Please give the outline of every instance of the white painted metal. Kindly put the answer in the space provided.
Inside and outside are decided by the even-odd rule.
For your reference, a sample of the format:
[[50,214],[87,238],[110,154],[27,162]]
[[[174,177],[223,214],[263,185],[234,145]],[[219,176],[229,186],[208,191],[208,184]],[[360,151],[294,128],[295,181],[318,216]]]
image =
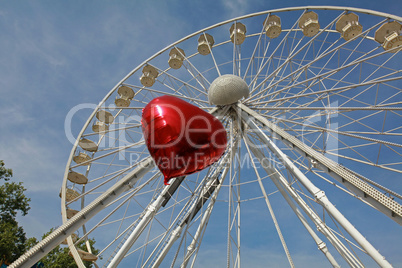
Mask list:
[[283,140],[284,140],[304,156],[308,156],[317,161],[323,166],[328,173],[340,182],[346,185],[351,190],[389,217],[400,224],[402,224],[402,205],[401,205],[391,198],[382,193],[364,181],[348,170],[309,147],[296,138],[286,132],[282,129],[246,106],[239,103],[239,107],[245,112],[266,126]]
[[[297,150],[304,156],[312,157],[318,164],[323,169],[336,179],[347,186],[351,190],[361,195],[364,200],[366,200],[394,220],[401,224],[401,216],[399,208],[395,203],[391,202],[391,198],[384,195],[380,195],[376,192],[364,185],[364,191],[361,190],[361,185],[360,181],[361,177],[349,170],[335,166],[325,158],[317,156],[314,151],[310,151],[307,147],[292,139],[295,137],[286,136],[286,132],[272,124],[271,129],[291,146],[295,150]],[[277,13],[296,10],[325,10],[329,9],[342,11],[346,10],[358,13],[364,13],[382,17],[402,21],[400,17],[373,11],[363,9],[339,7],[320,6],[320,7],[307,6],[307,7],[288,8],[273,10],[251,14],[219,23],[192,34],[178,41],[163,49],[145,61],[132,71],[113,88],[96,108],[81,131],[79,137],[89,136],[92,134],[84,134],[84,130],[88,127],[96,113],[105,107],[102,108],[108,98],[121,87],[120,86],[133,74],[141,69],[153,59],[184,41],[200,34],[204,34],[207,31],[222,25],[252,17],[264,15],[271,13]],[[185,66],[188,72],[195,81],[201,86],[201,90],[193,85],[181,80],[165,71],[158,69],[159,73],[168,79],[171,79],[197,93],[200,95],[188,95],[184,94],[165,80],[157,81],[172,92],[166,92],[151,88],[147,89],[130,84],[130,88],[136,89],[136,94],[142,91],[150,93],[150,95],[157,94],[155,95],[168,94],[173,95],[195,103],[205,110],[209,109],[207,101],[199,97],[201,95],[205,96],[208,82],[204,75],[197,70],[196,66],[190,60],[193,55],[184,58],[186,62]],[[67,180],[67,175],[71,168],[79,167],[80,165],[69,166],[69,163],[66,168],[62,191],[62,212],[64,221],[67,221],[66,210],[70,202],[66,202]],[[300,69],[296,68],[297,70],[289,75],[282,71],[287,67],[287,63],[293,59],[292,55],[289,55],[288,60],[286,64],[280,65],[284,68],[279,68],[273,75],[265,78],[278,77],[282,81],[291,76],[299,77],[301,74]],[[241,75],[241,55],[239,47],[234,44],[233,55],[233,73]],[[320,83],[320,79],[330,76],[335,72],[339,71],[350,66],[347,64],[331,72],[325,73],[318,73],[313,78],[304,80],[301,82],[311,82],[311,84]],[[110,155],[114,155],[128,147],[123,147],[117,146],[114,149],[100,156],[94,157],[85,163],[89,165],[87,171],[91,169],[91,164],[104,157]],[[369,80],[358,84],[360,85],[378,85],[378,84],[391,82],[394,80],[396,81],[400,78],[389,76],[391,77],[385,77],[379,80]],[[270,105],[272,100],[266,100],[270,93],[266,93],[268,94],[263,96],[255,94],[249,103],[253,103]],[[326,235],[331,242],[336,245],[338,251],[343,252],[344,256],[349,254],[342,248],[342,243],[336,241],[336,238],[331,237],[331,232],[327,230]],[[352,88],[358,85],[349,85],[347,86],[340,86],[333,88],[323,90],[321,94],[327,94],[338,91],[339,92],[348,88]],[[263,68],[259,68],[256,76],[252,80],[250,87],[255,89],[262,85],[259,80],[257,85],[257,78]],[[288,192],[292,189],[285,186],[280,184],[282,178],[273,176],[272,179],[280,191],[284,186]],[[80,267],[82,267],[82,263],[78,256],[72,241],[69,242],[72,252]],[[222,68],[216,60],[210,47],[209,46],[216,70],[220,76],[220,68]],[[376,142],[383,145],[390,145],[389,141],[374,140],[365,136],[364,138],[368,141]],[[343,48],[341,46],[323,52],[315,59],[319,59],[331,51]],[[313,234],[309,228],[305,225],[318,245],[323,245],[317,237]],[[142,109],[142,107],[127,107],[119,111],[126,111]],[[240,229],[240,212],[238,210],[236,226],[234,228]],[[365,35],[366,29],[360,36],[362,40],[370,40],[373,38]],[[292,101],[299,96],[286,96],[282,101]],[[351,63],[357,66],[359,61],[363,64],[369,58],[363,58]],[[68,162],[72,161],[73,152],[75,151],[79,139],[78,138],[72,150],[72,153]],[[239,238],[240,232],[237,232],[236,240],[238,244],[238,252],[240,252],[240,240]],[[250,60],[248,67],[243,77],[248,76],[252,61]],[[284,29],[282,34],[288,34],[297,29],[292,28],[292,30]],[[377,199],[385,196],[386,204],[380,203]],[[80,196],[82,204],[84,204],[85,193],[86,194],[91,192],[85,192]],[[346,257],[349,264],[354,263],[353,257]],[[277,80],[273,80],[268,84],[271,86],[276,86]],[[369,195],[365,196],[368,192],[378,195],[374,199]],[[348,133],[349,137],[358,137],[359,133],[352,134]],[[101,212],[101,209],[97,210],[94,209],[88,214]],[[343,133],[339,130],[334,130],[333,133],[342,134],[348,134]],[[380,109],[377,107],[363,107],[366,109]],[[238,254],[237,265],[240,265],[240,255]],[[266,126],[268,121],[259,121]],[[300,110],[305,109],[312,109],[309,107],[301,107]],[[331,24],[326,27],[328,32],[334,31],[328,28]],[[388,109],[392,111],[392,107],[386,107],[382,110]],[[282,90],[287,90],[291,88],[289,85]],[[383,51],[380,56],[386,55],[387,52]],[[278,108],[276,107],[268,107],[266,110]],[[103,135],[110,132],[105,132],[96,133]],[[257,115],[248,112],[253,118]],[[295,212],[304,224],[305,221]],[[309,217],[315,217],[309,211]],[[232,222],[230,222],[228,228],[231,229]],[[286,107],[279,107],[278,110],[282,109],[286,109]],[[218,47],[225,42],[213,46]],[[264,59],[268,49],[264,51]],[[262,61],[260,67],[266,64]],[[318,227],[320,222],[314,222]],[[260,105],[261,114],[264,112]],[[308,44],[312,44],[313,37]],[[273,96],[279,92],[272,92]],[[310,93],[313,94],[319,94],[320,92]],[[237,207],[240,208],[240,200]],[[307,96],[309,92],[302,95]],[[253,36],[253,33],[246,38]],[[346,107],[342,107],[338,110],[341,110]],[[325,253],[325,246],[322,251]],[[258,51],[256,46],[254,51]],[[247,107],[242,107],[247,111]],[[262,30],[259,37],[263,34]],[[291,86],[299,85],[296,83]],[[334,262],[330,261],[335,267]],[[313,83],[314,78],[317,81]],[[78,224],[84,224],[83,221]],[[258,154],[257,151],[252,153]],[[228,238],[232,235],[229,233]],[[89,191],[94,191],[95,188]],[[253,60],[255,55],[253,54]],[[389,190],[387,193],[391,193]],[[329,260],[331,258],[327,256]],[[363,181],[368,181],[363,179]]]
[[[211,190],[215,191],[215,188],[219,186],[218,179],[219,174],[222,170],[222,169],[226,170],[229,168],[221,166],[221,168],[216,170],[213,175],[209,178],[202,190],[200,196],[196,197],[197,201],[192,203],[191,207],[183,218],[183,222],[180,223],[171,233],[166,244],[155,260],[152,264],[153,267],[159,267],[160,265],[171,248],[176,241],[181,235],[183,231],[186,231],[186,228],[189,224],[192,219],[196,216],[197,212],[197,207],[200,202],[205,202],[209,197],[209,193],[211,193]],[[221,179],[222,181],[222,176]]]
[[138,238],[142,233],[153,217],[158,211],[167,197],[166,195],[171,188],[175,186],[175,180],[178,180],[178,178],[173,178],[170,185],[165,186],[163,190],[155,200],[145,209],[144,213],[141,217],[140,221],[134,229],[126,241],[117,253],[113,259],[108,266],[108,268],[112,268],[117,267],[127,253]]
[[186,267],[188,262],[193,255],[196,249],[198,243],[198,247],[199,247],[201,243],[200,239],[202,235],[203,231],[205,231],[206,224],[207,224],[211,214],[217,197],[221,188],[222,184],[222,183],[225,179],[229,169],[226,165],[222,171],[219,182],[213,194],[206,210],[203,215],[192,241],[188,247],[182,264],[180,267]]
[[[222,185],[231,167],[228,163],[228,160],[230,160],[229,163],[232,163],[235,154],[232,152],[237,148],[239,141],[238,136],[234,143],[233,141],[231,148],[229,150],[230,153],[227,153],[221,162],[221,168],[220,170],[221,174],[218,179],[216,188],[211,197],[208,205],[201,220],[190,244],[187,248],[187,250],[182,263],[180,267],[183,268],[187,267],[187,265],[191,258],[195,253],[197,248],[197,252],[201,244],[202,236],[204,232],[215,204],[216,199],[220,191]],[[193,259],[193,265],[196,258],[196,255]]]
[[138,180],[154,167],[153,159],[149,157],[139,163],[138,167],[129,173],[127,175],[90,204],[78,213],[72,218],[53,232],[43,240],[9,266],[10,268],[23,267],[30,267],[33,265],[48,253],[55,247],[61,243],[68,237],[71,240],[69,244],[73,244],[70,235],[80,228],[86,222],[94,216],[122,193],[133,187]]
[[[334,267],[338,267],[339,265],[327,249],[325,244],[312,229],[307,222],[303,215],[295,205],[291,199],[292,198],[313,222],[318,230],[326,236],[326,237],[350,266],[363,267],[363,266],[354,256],[342,243],[327,226],[315,212],[314,210],[310,208],[307,204],[287,182],[287,180],[275,168],[264,165],[263,167],[270,176],[275,185],[297,216],[314,240],[319,248]],[[260,150],[254,149],[251,145],[250,149],[260,162],[263,162],[264,155]]]
[[[382,23],[378,23],[368,29],[367,29],[359,35],[350,40],[335,47],[331,47],[326,49],[323,53],[317,56],[317,57],[308,63],[311,65],[319,60],[344,47],[354,39],[368,33],[371,30]],[[307,82],[311,80],[315,80],[318,78],[327,76],[338,71],[346,68],[359,62],[359,61],[355,61],[343,66],[342,66],[337,69],[333,70],[314,76],[314,78],[304,79],[303,83]],[[272,79],[283,67],[286,67],[286,64],[282,64],[281,66],[277,68],[274,72],[268,75],[263,81],[268,81],[268,79]],[[265,91],[261,91],[252,96],[254,97],[248,100],[259,101],[257,104],[261,104],[266,103],[261,101],[262,97],[257,97]],[[284,79],[288,78],[297,73],[301,71],[301,68],[299,68],[282,78]],[[276,86],[279,83],[273,80],[269,85],[271,88]],[[264,83],[260,83],[259,85],[253,88],[252,93],[262,86]],[[279,91],[284,91],[290,88],[289,86],[285,86]],[[287,59],[288,63],[296,54],[291,56]],[[270,95],[279,93],[280,92],[275,92],[263,97],[265,97],[270,96]],[[300,85],[297,83],[292,85],[292,87]],[[312,42],[317,37],[313,37],[310,41]],[[379,54],[384,54],[387,52],[382,52]],[[366,59],[360,61],[364,61],[368,59]],[[371,56],[374,57],[376,56]]]
[[[295,267],[295,266],[292,259],[281,230],[280,228],[273,209],[270,202],[264,186],[263,185],[262,180],[257,169],[257,167],[253,159],[251,157],[253,168],[257,177],[258,182],[263,195],[269,211],[271,215],[273,221],[277,232],[280,239],[286,255],[288,259],[290,267]],[[251,156],[251,154],[250,149],[247,143],[247,141],[245,144],[248,151]],[[261,159],[263,158],[258,158]]]
[[317,201],[319,203],[325,208],[328,213],[332,215],[335,220],[351,235],[362,248],[366,250],[368,255],[369,255],[382,267],[393,267],[385,259],[367,240],[339,211],[329,200],[323,191],[314,185],[293,163],[276,145],[268,136],[260,130],[251,117],[247,113],[243,111],[241,115],[245,123],[251,127],[259,137],[276,156],[286,167],[303,185]]

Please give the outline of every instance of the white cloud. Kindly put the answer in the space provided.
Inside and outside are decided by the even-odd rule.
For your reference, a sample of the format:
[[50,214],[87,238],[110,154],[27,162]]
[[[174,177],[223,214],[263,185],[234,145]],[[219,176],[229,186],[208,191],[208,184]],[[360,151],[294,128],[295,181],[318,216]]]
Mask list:
[[[2,142],[1,158],[4,159],[7,166],[13,169],[14,178],[19,181],[23,181],[25,186],[29,192],[38,192],[49,193],[56,192],[60,189],[63,175],[63,165],[60,161],[60,156],[56,155],[61,152],[58,150],[52,150],[46,146],[50,142],[45,139],[38,140],[18,136],[14,138],[9,138],[7,142]],[[50,134],[48,138],[52,138]],[[54,144],[51,140],[50,143]]]
[[226,9],[227,9],[227,13],[229,14],[229,17],[236,17],[241,15],[245,15],[245,12],[246,10],[247,12],[250,1],[244,0],[232,0],[234,1],[228,0],[224,0],[223,3]]

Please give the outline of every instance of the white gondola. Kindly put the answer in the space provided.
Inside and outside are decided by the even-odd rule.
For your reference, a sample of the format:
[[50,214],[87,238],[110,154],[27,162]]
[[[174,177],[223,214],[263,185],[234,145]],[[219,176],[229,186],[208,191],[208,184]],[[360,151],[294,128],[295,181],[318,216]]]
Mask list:
[[142,73],[143,73],[140,78],[140,81],[143,86],[148,87],[152,87],[155,82],[156,77],[157,79],[158,73],[158,72],[156,68],[150,65],[145,65],[142,71]]
[[341,33],[342,37],[347,41],[362,33],[363,28],[362,25],[360,25],[358,21],[359,17],[354,13],[350,13],[343,15],[336,23],[336,30]]
[[74,171],[70,171],[67,176],[68,180],[72,182],[72,183],[79,184],[86,184],[88,181],[87,177],[84,175],[80,173]]
[[[68,238],[68,245],[79,268],[90,252],[87,239],[94,237],[101,248],[94,267],[138,266],[143,267],[198,267],[205,265],[205,256],[211,256],[211,245],[217,245],[210,263],[214,266],[237,267],[250,266],[248,260],[253,257],[244,246],[257,241],[266,249],[283,247],[284,251],[282,266],[288,261],[291,266],[303,265],[303,260],[291,258],[308,252],[310,264],[321,267],[325,257],[331,267],[391,267],[390,262],[400,263],[401,256],[388,252],[385,244],[401,249],[402,234],[399,229],[402,224],[402,197],[398,177],[402,172],[400,132],[401,93],[401,29],[402,17],[364,9],[325,6],[315,7],[308,6],[264,11],[231,19],[197,31],[164,48],[138,66],[116,85],[97,106],[96,111],[114,106],[113,101],[118,92],[123,107],[133,104],[133,108],[108,110],[119,116],[118,131],[109,133],[107,141],[90,130],[95,118],[89,117],[74,145],[63,178],[62,225],[47,238],[17,260],[12,268],[32,266],[56,245],[78,231],[88,250],[82,251]],[[150,101],[164,95],[180,98],[211,114],[223,123],[228,139],[226,152],[217,163],[194,174],[172,178],[169,185],[164,185],[164,180],[148,150],[140,121],[142,110]],[[145,87],[140,78],[148,63],[159,71],[156,88]],[[105,146],[93,153],[77,145],[85,137]],[[89,181],[79,186],[69,171],[84,173]],[[112,114],[104,111],[99,121],[107,125],[114,121]],[[379,234],[362,233],[373,220]],[[216,43],[212,46],[206,32],[213,34]],[[281,227],[287,227],[287,235],[283,236]],[[297,236],[288,236],[293,227]],[[381,185],[384,179],[390,180],[385,187]],[[382,244],[381,254],[375,247]],[[185,68],[176,72],[185,61]],[[265,224],[271,217],[274,224]],[[279,239],[270,239],[275,232]]]
[[243,24],[239,22],[238,22],[231,24],[230,33],[230,37],[231,41],[237,45],[239,45],[243,43],[246,37],[246,26]]
[[[71,235],[71,237],[73,242],[76,242],[78,239],[78,235],[74,233]],[[67,241],[67,239],[66,239],[60,244],[67,245],[68,244]]]
[[204,34],[201,34],[198,40],[198,52],[202,55],[206,55],[210,54],[212,47],[214,44],[215,43],[213,37],[210,35],[206,33],[202,33]]
[[79,146],[84,150],[90,152],[96,152],[98,150],[98,146],[95,142],[85,138],[84,138],[79,141]]
[[116,106],[119,107],[128,107],[135,94],[134,93],[133,89],[127,86],[120,86],[118,90],[118,96],[116,96],[115,103]]
[[[73,201],[81,195],[76,191],[76,190],[68,188],[66,188],[66,196],[65,198],[67,202],[71,202]],[[63,197],[62,196],[60,191],[59,197]]]
[[108,131],[109,127],[108,125],[103,122],[99,121],[96,121],[92,126],[92,130],[97,133],[102,132]]
[[[75,155],[73,157],[73,161],[78,164],[87,165],[89,165],[89,162],[92,158],[87,153],[77,150]],[[83,163],[85,164],[82,164]]]
[[68,208],[66,211],[67,215],[67,219],[71,219],[73,217],[80,211],[77,210],[73,210],[75,209]]
[[319,32],[320,26],[319,22],[318,21],[318,14],[312,11],[310,11],[305,13],[301,16],[301,17],[299,21],[299,29],[300,27],[303,31],[303,34],[308,37],[311,37],[315,35]]
[[[92,262],[97,260],[98,258],[97,256],[93,254],[80,249],[77,249],[78,253],[82,260]],[[72,256],[71,252],[70,251],[69,255]]]
[[402,35],[401,37],[402,26],[399,22],[395,21],[391,21],[393,22],[388,22],[382,25],[375,33],[375,40],[381,44],[386,51],[391,50],[391,52],[396,52],[400,50],[401,49],[393,49],[402,45]]
[[113,122],[114,118],[112,114],[110,112],[103,110],[99,110],[96,114],[96,118],[100,121],[106,123],[104,124],[109,124]]
[[169,58],[168,63],[170,67],[174,69],[178,69],[182,66],[185,55],[184,50],[180,48],[174,48],[170,51],[169,56]]
[[271,15],[263,22],[265,33],[266,31],[266,36],[273,39],[273,38],[277,38],[281,33],[282,29],[281,28],[281,22],[280,17],[279,17],[275,15]]

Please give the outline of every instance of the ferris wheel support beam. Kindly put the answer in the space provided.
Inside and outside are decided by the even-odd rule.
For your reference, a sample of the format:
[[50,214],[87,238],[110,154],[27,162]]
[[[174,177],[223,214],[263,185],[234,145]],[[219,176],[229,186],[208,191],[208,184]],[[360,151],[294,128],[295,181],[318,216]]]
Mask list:
[[[225,157],[221,160],[222,166],[220,179],[216,188],[211,197],[211,199],[205,212],[201,219],[194,236],[192,241],[188,247],[182,263],[180,268],[186,268],[189,261],[192,256],[196,254],[196,248],[198,250],[201,244],[200,239],[202,239],[203,232],[208,223],[211,214],[213,209],[218,195],[222,185],[227,175],[230,168],[227,161],[230,156],[230,162],[232,162],[234,158],[233,149],[238,147],[238,139],[233,144],[232,148],[230,149],[230,153],[227,153]],[[193,259],[193,265],[195,260],[197,255],[195,255]],[[198,244],[198,249],[197,246],[197,242]]]
[[184,178],[184,176],[178,177],[173,179],[171,183],[165,187],[156,199],[156,200],[149,204],[142,215],[141,214],[141,219],[128,238],[116,254],[108,266],[108,268],[112,268],[117,267],[127,253],[139,237],[161,207],[167,202],[178,187]]
[[[273,210],[264,186],[262,182],[261,176],[260,176],[256,166],[255,162],[252,157],[251,159],[252,165],[256,175],[260,188],[265,200],[268,209],[271,215],[271,217],[273,221],[278,235],[280,239],[285,252],[289,262],[290,266],[294,268],[295,267],[289,251],[281,230],[274,212]],[[245,145],[249,154],[250,154],[251,157],[251,151],[247,143],[245,141]],[[259,162],[262,163],[262,161]]]
[[200,246],[201,242],[198,242],[209,220],[211,214],[214,207],[215,202],[220,190],[222,183],[226,176],[228,172],[229,168],[227,167],[226,166],[222,172],[221,178],[218,182],[216,189],[213,194],[206,210],[202,218],[195,234],[192,241],[188,247],[183,262],[180,267],[185,268],[186,267],[188,262],[193,255],[196,249],[196,243],[200,244],[197,246]]
[[213,175],[208,180],[203,188],[201,193],[199,197],[197,197],[198,200],[192,204],[191,208],[188,210],[182,221],[171,233],[165,246],[156,259],[154,263],[152,263],[152,267],[159,267],[162,262],[167,254],[170,250],[173,245],[180,236],[184,229],[186,231],[190,223],[195,217],[203,206],[206,201],[211,197],[211,195],[215,196],[215,191],[220,189],[220,182],[219,177],[223,168],[223,176],[225,176],[227,172],[228,167],[221,167],[220,169],[215,171]]
[[[327,238],[339,253],[351,267],[363,267],[363,266],[344,245],[334,234],[314,211],[308,205],[287,182],[287,180],[274,168],[266,165],[262,165],[267,174],[269,175],[279,191],[312,237],[318,247],[323,253],[334,267],[340,267],[329,251],[325,244],[318,236],[310,226],[302,213],[294,203],[295,201],[300,207],[313,222],[318,230]],[[263,163],[264,155],[261,151],[250,145],[250,149],[256,157],[260,163]],[[252,146],[251,142],[247,142]],[[290,199],[293,198],[294,202]]]
[[[113,258],[111,262],[107,267],[116,267],[121,261],[127,253],[149,223],[161,206],[165,206],[168,201],[170,197],[180,184],[184,177],[176,178],[170,185],[166,187],[153,203],[148,206],[144,212],[144,215],[142,215],[139,223],[132,232],[129,237]],[[225,112],[229,107],[225,109],[221,109],[215,108],[210,111],[210,113],[216,116],[219,116]]]
[[368,202],[381,212],[402,226],[402,205],[381,192],[358,177],[355,172],[352,172],[308,146],[301,141],[284,130],[266,119],[243,104],[238,104],[244,115],[248,117],[251,116],[268,128],[284,142],[288,146],[294,149],[303,156],[308,157],[317,163],[317,167],[326,172],[335,179],[344,185],[350,190],[363,199]]
[[382,267],[392,267],[391,265],[367,240],[343,215],[329,200],[323,191],[314,185],[294,164],[276,145],[265,133],[261,131],[253,120],[253,116],[249,116],[244,110],[244,105],[241,115],[244,123],[256,132],[255,133],[285,166],[289,172],[291,172],[310,193],[311,195],[315,197],[316,201],[323,206],[326,210],[353,238],[367,253],[376,263]]
[[48,254],[51,250],[57,246],[82,226],[100,211],[103,209],[121,194],[133,187],[135,183],[154,167],[154,160],[150,157],[146,157],[138,166],[138,167],[129,173],[82,210],[69,220],[36,245],[10,265],[9,268],[15,268],[19,267],[24,268],[30,268],[42,258]]

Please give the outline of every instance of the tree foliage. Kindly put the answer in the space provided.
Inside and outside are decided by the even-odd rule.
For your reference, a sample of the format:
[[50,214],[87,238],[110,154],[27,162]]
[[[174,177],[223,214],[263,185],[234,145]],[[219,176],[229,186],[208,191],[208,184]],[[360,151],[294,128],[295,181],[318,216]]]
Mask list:
[[[75,262],[73,258],[69,253],[70,253],[68,246],[64,245],[59,245],[49,252],[45,257],[40,260],[41,264],[42,262],[46,268],[50,267],[55,268],[74,268],[78,267]],[[91,252],[95,255],[99,254],[99,250],[94,248],[95,240],[89,239],[89,243],[91,248]],[[77,248],[88,252],[85,239],[78,243]],[[39,242],[34,238],[28,241],[29,246],[33,246]],[[85,267],[90,268],[94,267],[92,262],[84,261]],[[42,240],[54,231],[53,227],[51,230],[42,236]]]
[[18,212],[21,212],[24,217],[27,214],[30,208],[29,203],[30,199],[26,197],[24,193],[26,190],[23,186],[22,182],[17,183],[15,182],[8,182],[12,176],[12,170],[4,168],[4,162],[0,159],[0,180],[5,180],[6,182],[0,186],[0,220],[6,222],[11,221],[15,221]]
[[0,179],[5,179],[3,180],[8,181],[12,176],[12,169],[7,169],[4,167],[5,165],[3,160],[0,160]]
[[[74,258],[69,254],[70,250],[67,246],[61,246],[59,245],[47,254],[41,261],[46,267],[63,268],[67,267],[72,268],[78,267],[74,260]],[[91,252],[95,255],[99,253],[99,250],[94,248],[95,240],[89,239],[88,241],[91,248]],[[78,243],[77,248],[81,249],[88,252],[85,240],[83,240]],[[89,268],[93,267],[93,263],[88,261],[84,261],[85,267]],[[42,239],[49,235],[53,230],[52,228],[49,232],[43,235]]]
[[0,221],[0,243],[1,261],[5,263],[10,263],[17,259],[20,255],[24,253],[26,249],[26,237],[22,227],[20,227],[16,224],[8,222]]
[[[19,226],[16,217],[19,212],[23,216],[27,215],[30,208],[29,204],[30,199],[24,195],[26,190],[23,186],[22,182],[9,182],[13,175],[11,169],[5,168],[4,162],[0,159],[0,263],[10,264],[14,261],[26,251],[38,243],[37,238],[31,238],[27,239],[23,228]],[[68,247],[59,245],[55,248],[40,261],[45,268],[73,268],[78,267],[75,262],[72,256],[68,255],[70,251]],[[88,240],[92,254],[96,255],[100,252],[93,246],[95,242],[92,238]],[[77,245],[78,248],[88,252],[86,241],[84,240]],[[84,261],[85,268],[93,268],[93,262]],[[43,235],[42,240],[54,230],[52,228],[49,232]]]
[[25,196],[24,192],[26,191],[21,182],[18,183],[14,182],[9,182],[12,176],[12,170],[5,168],[4,162],[0,159],[0,182],[6,181],[0,185],[0,259],[5,262],[12,262],[25,252],[26,248],[26,236],[22,227],[18,226],[18,222],[16,221],[16,217],[19,211],[24,216],[27,214],[30,208],[29,204],[30,199]]

